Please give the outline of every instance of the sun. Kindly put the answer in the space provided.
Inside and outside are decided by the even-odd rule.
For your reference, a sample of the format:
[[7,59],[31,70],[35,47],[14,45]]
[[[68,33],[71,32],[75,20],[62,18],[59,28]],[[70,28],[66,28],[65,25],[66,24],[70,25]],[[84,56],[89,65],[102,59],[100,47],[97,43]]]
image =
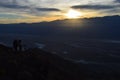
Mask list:
[[64,15],[68,18],[73,19],[80,18],[81,15],[82,17],[82,13],[71,9],[72,10],[70,10]]

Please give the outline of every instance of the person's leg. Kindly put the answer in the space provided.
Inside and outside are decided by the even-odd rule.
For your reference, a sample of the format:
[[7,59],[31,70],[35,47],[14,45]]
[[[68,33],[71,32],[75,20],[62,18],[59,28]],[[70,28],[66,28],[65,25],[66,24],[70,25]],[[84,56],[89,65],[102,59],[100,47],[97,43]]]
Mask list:
[[22,47],[23,46],[19,45],[19,51],[22,51]]
[[16,51],[18,51],[17,46],[13,46],[13,50]]

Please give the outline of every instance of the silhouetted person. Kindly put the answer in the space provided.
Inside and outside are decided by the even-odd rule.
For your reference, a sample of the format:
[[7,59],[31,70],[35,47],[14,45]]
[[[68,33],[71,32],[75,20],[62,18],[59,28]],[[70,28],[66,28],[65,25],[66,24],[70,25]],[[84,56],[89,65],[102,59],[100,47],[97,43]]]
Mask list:
[[19,51],[22,51],[22,40],[18,40],[18,47]]
[[14,51],[22,51],[22,43],[21,45],[22,41],[20,40],[14,40],[13,43],[13,47]]
[[13,42],[13,49],[14,51],[18,51],[17,46],[18,48],[18,42],[19,41],[15,40]]

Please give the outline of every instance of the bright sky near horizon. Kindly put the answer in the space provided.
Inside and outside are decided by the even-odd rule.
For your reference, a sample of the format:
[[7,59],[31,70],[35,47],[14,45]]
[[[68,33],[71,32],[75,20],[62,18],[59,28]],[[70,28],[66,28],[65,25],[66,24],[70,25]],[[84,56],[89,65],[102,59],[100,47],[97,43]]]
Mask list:
[[73,18],[85,18],[102,16],[119,15],[120,15],[120,0],[0,0],[0,23],[21,23],[25,22],[30,23],[34,22],[49,21],[60,19]]

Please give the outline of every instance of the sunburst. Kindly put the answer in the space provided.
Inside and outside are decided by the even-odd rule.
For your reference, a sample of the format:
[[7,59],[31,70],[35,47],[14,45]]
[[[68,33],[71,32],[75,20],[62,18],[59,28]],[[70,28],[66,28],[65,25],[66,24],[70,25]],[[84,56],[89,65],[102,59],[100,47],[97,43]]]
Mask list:
[[81,18],[79,17],[82,16],[82,13],[78,11],[72,10],[73,9],[70,10],[65,14],[67,18],[73,19],[77,18]]

